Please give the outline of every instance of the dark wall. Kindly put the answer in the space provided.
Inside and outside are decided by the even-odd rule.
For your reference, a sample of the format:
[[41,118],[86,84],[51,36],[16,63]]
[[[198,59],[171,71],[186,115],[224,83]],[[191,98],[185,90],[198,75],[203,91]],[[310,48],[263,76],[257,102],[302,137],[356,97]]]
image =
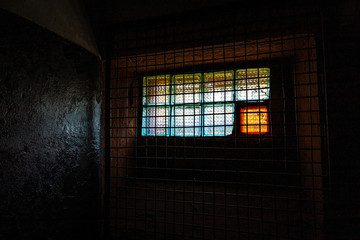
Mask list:
[[360,50],[360,2],[352,0],[350,1],[342,1],[329,7],[326,11],[325,20],[325,51],[327,82],[329,134],[330,184],[330,194],[328,197],[328,207],[326,212],[328,215],[327,231],[328,239],[359,239],[360,235],[360,178],[360,163],[359,158],[360,154],[359,139],[360,133],[359,122],[360,110],[359,106],[360,72],[359,70],[360,62],[359,54]]
[[[111,233],[116,237],[127,235],[129,239],[159,238],[252,239],[322,239],[322,197],[320,137],[319,113],[317,93],[318,89],[315,40],[310,29],[316,29],[312,22],[303,17],[313,13],[307,9],[299,9],[295,18],[292,11],[280,12],[266,9],[265,14],[241,10],[239,16],[222,12],[212,19],[195,16],[196,21],[185,20],[163,21],[136,24],[123,34],[114,38],[114,48],[111,65],[111,144],[112,148],[110,162],[112,169],[110,177],[111,191]],[[241,135],[239,131],[231,136],[211,138],[153,137],[141,136],[142,89],[141,76],[187,72],[225,70],[235,63],[238,68],[266,66],[271,68],[272,87],[271,112],[271,134],[259,136]],[[239,119],[234,125],[235,130],[241,124]],[[238,104],[235,114],[241,112]],[[296,128],[297,138],[291,130]],[[281,126],[286,126],[286,135]],[[283,65],[280,71],[279,62]],[[296,102],[292,95],[296,95]]]
[[100,191],[100,117],[101,113],[100,60],[84,50],[33,24],[0,10],[0,176],[0,239],[34,239],[53,239],[96,238],[99,233],[98,223]]

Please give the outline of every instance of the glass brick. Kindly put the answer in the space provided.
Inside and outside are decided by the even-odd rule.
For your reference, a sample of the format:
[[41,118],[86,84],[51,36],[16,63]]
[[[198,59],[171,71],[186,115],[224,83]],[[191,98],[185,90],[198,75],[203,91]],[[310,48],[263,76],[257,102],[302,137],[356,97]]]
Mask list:
[[209,105],[204,105],[204,136],[224,136],[232,134],[234,121],[234,116],[235,104],[213,104]]
[[180,75],[175,75],[174,78],[174,103],[176,104],[191,103],[199,103],[200,101],[201,79],[201,74],[184,74]]
[[201,133],[200,128],[200,107],[186,107],[183,106],[179,107],[175,107],[174,110],[173,122],[172,127],[173,125],[173,130],[172,135],[177,136],[200,136]]
[[160,75],[156,76],[148,76],[143,78],[143,104],[146,105],[165,105],[165,104],[169,105],[170,93],[170,75]]
[[204,73],[204,101],[207,102],[215,102],[232,101],[233,99],[233,71],[222,71],[218,72]]
[[168,107],[144,107],[143,109],[142,124],[142,135],[145,136],[168,136],[169,134],[169,118],[170,108]]
[[266,106],[253,106],[255,107],[251,107],[241,108],[240,115],[240,125],[241,123],[240,130],[241,132],[247,134],[261,134],[268,133],[269,131],[269,117],[268,110]]
[[236,90],[236,100],[245,101],[258,101],[265,100],[269,99],[270,79],[270,68],[254,68],[252,69],[240,69],[236,71],[236,78],[235,82]]

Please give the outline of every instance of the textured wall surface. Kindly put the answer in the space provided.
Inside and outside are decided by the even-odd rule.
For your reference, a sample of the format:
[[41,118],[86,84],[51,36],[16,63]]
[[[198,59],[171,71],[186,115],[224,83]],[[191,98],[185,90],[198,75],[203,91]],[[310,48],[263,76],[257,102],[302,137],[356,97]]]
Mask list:
[[0,94],[0,239],[32,239],[37,236],[41,239],[72,239],[80,236],[90,238],[98,235],[100,163],[100,125],[101,103],[100,80],[100,64],[99,59],[84,50],[29,22],[0,10]]
[[96,42],[89,22],[81,1],[77,0],[12,0],[10,1],[0,1],[0,7],[25,18],[28,19],[70,41],[86,49],[95,55],[100,56]]

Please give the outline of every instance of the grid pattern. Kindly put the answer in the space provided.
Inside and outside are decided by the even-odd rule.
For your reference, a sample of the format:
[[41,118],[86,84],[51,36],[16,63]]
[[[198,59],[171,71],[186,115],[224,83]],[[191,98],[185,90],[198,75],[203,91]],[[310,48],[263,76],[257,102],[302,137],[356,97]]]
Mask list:
[[[259,102],[259,103],[269,99],[270,68],[237,69],[236,71],[238,77],[234,79],[234,71],[224,71],[208,73],[204,74],[200,73],[176,75],[169,75],[151,76],[143,77],[143,100],[142,123],[142,136],[186,136],[190,137],[199,136],[225,136],[233,134],[234,125],[235,103]],[[261,109],[266,106],[260,106],[260,108],[253,107],[251,111],[260,113]],[[260,119],[256,122],[253,114],[252,125],[261,125]],[[241,122],[242,126],[248,122]],[[236,91],[233,90],[236,85]],[[264,133],[262,130],[258,133]]]
[[326,157],[326,140],[324,114],[324,98],[321,51],[321,23],[317,9],[284,11],[266,9],[251,15],[244,11],[238,14],[219,13],[220,20],[205,21],[202,16],[194,20],[181,16],[168,21],[140,22],[125,28],[110,38],[106,70],[107,82],[105,130],[107,144],[105,205],[107,209],[106,227],[109,237],[127,239],[323,239],[324,199],[327,175]]

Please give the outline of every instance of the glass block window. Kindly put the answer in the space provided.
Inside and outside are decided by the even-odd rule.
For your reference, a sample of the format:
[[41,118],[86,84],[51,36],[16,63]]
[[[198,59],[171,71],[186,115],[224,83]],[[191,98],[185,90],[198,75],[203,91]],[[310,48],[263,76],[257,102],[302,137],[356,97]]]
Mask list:
[[234,108],[235,110],[234,104],[213,104],[209,105],[204,105],[204,136],[224,136],[229,135],[233,132],[234,113]]
[[173,121],[173,134],[171,135],[178,136],[200,136],[201,131],[200,126],[200,106],[190,107],[192,106],[177,106],[174,108]]
[[233,71],[220,71],[222,72],[205,73],[204,76],[204,101],[207,102],[215,102],[232,101],[233,99]]
[[201,74],[184,74],[182,75],[175,75],[174,78],[174,104],[195,103],[199,103],[200,101],[201,78]]
[[268,110],[266,106],[253,106],[255,107],[251,107],[241,108],[240,119],[240,128],[242,133],[253,134],[263,134],[269,132],[269,115]]
[[143,80],[143,104],[148,105],[160,105],[169,104],[170,96],[170,75],[162,75],[158,76],[154,76],[144,77]]
[[269,99],[270,77],[270,68],[253,68],[251,69],[240,69],[236,71],[236,100],[241,101],[261,101]]
[[168,136],[170,131],[169,124],[169,118],[170,108],[161,106],[162,107],[144,107],[143,110],[142,131],[142,135],[147,136]]
[[[236,102],[262,102],[264,105],[270,96],[270,68],[252,68],[250,69],[232,69],[224,71],[206,72],[202,73],[147,76],[143,77],[142,116],[142,136],[210,137],[223,136],[227,136],[232,134],[234,130]],[[261,134],[269,132],[268,121],[268,112],[266,107],[266,115],[261,108],[257,107],[257,111],[250,107],[241,109],[241,132],[247,134]]]

